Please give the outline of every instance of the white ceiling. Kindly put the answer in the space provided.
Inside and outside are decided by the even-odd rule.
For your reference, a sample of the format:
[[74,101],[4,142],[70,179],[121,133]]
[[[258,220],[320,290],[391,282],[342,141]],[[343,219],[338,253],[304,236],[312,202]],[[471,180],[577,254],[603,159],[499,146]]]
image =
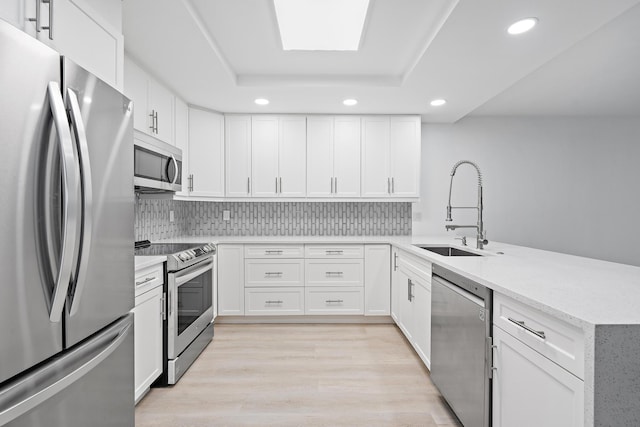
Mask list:
[[[469,114],[496,115],[510,114],[567,115],[640,115],[640,0],[481,0],[372,0],[359,52],[306,52],[282,50],[272,0],[123,0],[123,28],[127,54],[191,104],[224,112],[421,114],[426,122],[453,122]],[[516,20],[535,15],[541,22],[532,32],[517,37],[506,35],[506,27]],[[444,107],[430,107],[429,100],[442,97],[449,101]],[[266,107],[255,106],[253,99],[266,97],[272,102]],[[359,105],[345,108],[341,101],[346,98],[357,98]]]

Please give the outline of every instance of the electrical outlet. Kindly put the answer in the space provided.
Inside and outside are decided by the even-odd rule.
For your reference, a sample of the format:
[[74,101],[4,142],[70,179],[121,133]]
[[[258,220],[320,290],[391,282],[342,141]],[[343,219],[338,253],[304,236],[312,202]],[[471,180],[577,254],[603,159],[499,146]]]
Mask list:
[[230,210],[223,210],[223,221],[230,221]]
[[173,223],[175,219],[174,216],[174,212],[175,211],[171,210],[169,212],[169,219],[170,223]]

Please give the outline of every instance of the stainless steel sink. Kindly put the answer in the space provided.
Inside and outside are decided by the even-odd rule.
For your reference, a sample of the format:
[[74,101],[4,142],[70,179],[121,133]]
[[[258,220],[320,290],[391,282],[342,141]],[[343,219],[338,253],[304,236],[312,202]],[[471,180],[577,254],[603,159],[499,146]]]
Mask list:
[[425,250],[427,250],[443,256],[482,256],[482,255],[475,253],[463,250],[455,247],[445,246],[437,246],[417,245],[413,245]]

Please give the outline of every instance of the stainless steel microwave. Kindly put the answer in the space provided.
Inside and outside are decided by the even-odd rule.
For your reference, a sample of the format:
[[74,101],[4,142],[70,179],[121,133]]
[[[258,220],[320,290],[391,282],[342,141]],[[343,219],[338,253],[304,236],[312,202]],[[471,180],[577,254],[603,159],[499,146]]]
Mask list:
[[160,193],[181,191],[182,187],[182,153],[180,149],[171,145],[146,136],[136,135],[134,139],[134,184],[136,192],[149,193]]

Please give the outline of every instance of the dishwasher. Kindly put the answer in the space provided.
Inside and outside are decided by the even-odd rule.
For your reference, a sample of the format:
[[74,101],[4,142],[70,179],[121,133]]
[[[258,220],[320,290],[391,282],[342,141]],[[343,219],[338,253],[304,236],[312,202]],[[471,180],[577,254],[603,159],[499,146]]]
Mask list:
[[491,290],[460,275],[434,264],[432,282],[431,378],[464,427],[489,427],[491,418],[491,388],[492,366],[491,317],[492,294]]

